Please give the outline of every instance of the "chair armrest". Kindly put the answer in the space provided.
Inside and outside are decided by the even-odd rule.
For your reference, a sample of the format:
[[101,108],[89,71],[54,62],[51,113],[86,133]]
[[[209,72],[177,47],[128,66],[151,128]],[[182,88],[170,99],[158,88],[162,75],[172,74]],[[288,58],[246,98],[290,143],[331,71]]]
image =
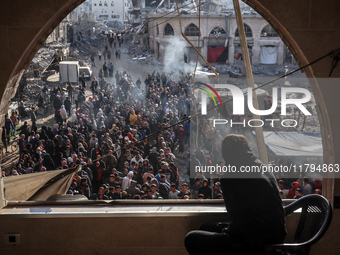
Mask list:
[[301,208],[301,206],[298,202],[298,200],[295,201],[290,204],[283,207],[285,212],[285,216],[292,214],[294,211]]
[[266,245],[266,248],[279,249],[283,249],[296,248],[300,248],[305,246],[309,246],[311,244],[308,242],[305,242],[301,243],[290,243],[280,244],[276,244]]
[[269,255],[274,254],[271,252],[275,251],[279,251],[281,255],[281,252],[286,252],[288,251],[288,253],[283,253],[286,254],[290,254],[289,252],[293,252],[297,250],[304,250],[309,249],[309,248],[311,245],[305,242],[303,243],[296,243],[278,244],[274,244],[265,246],[264,254]]

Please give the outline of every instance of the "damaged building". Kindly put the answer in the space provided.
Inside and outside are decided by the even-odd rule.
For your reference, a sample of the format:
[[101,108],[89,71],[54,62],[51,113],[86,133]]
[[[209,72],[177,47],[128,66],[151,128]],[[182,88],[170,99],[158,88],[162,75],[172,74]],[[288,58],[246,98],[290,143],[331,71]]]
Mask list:
[[[216,1],[212,1],[201,9],[200,29],[197,9],[188,6],[181,9],[181,16],[182,30],[195,47],[199,47],[202,54],[210,63],[226,63],[230,65],[242,65],[242,55],[235,14],[220,3]],[[284,45],[279,36],[266,20],[254,12],[246,10],[243,12],[244,24],[252,65],[256,66],[262,64],[272,64],[281,65],[287,61],[290,54]],[[155,52],[155,57],[161,61],[166,61],[166,55],[169,47],[178,49],[179,44],[184,47],[183,52],[177,52],[173,54],[181,54],[179,60],[187,63],[196,61],[196,52],[185,40],[181,34],[181,30],[177,16],[177,11],[165,16],[164,13],[170,11],[167,6],[162,9],[151,11],[146,15],[150,28],[148,32],[150,49]],[[201,36],[198,42],[199,32]]]

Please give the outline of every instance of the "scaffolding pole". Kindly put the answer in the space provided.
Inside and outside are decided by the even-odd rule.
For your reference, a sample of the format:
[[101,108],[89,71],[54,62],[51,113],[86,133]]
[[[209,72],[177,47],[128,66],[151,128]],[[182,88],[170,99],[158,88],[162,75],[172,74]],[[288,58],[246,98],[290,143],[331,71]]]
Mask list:
[[[248,87],[254,89],[255,88],[254,84],[254,80],[252,71],[247,43],[241,11],[239,3],[239,0],[233,0],[234,7],[239,35],[241,46],[243,57],[244,66],[245,68]],[[266,147],[264,140],[263,130],[262,127],[255,127],[255,131],[258,151],[260,160],[264,163],[268,165],[268,159]],[[259,107],[256,93],[253,89],[252,93],[252,102],[255,109],[259,109]],[[261,120],[260,116],[253,114],[253,119]]]

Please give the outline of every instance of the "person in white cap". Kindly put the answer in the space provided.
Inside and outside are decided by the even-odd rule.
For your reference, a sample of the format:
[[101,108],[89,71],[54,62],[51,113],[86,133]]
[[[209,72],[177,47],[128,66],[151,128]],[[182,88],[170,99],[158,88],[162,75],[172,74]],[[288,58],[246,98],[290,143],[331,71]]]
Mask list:
[[129,171],[127,176],[123,178],[122,185],[122,191],[124,191],[128,188],[129,188],[132,178],[134,175],[133,171]]

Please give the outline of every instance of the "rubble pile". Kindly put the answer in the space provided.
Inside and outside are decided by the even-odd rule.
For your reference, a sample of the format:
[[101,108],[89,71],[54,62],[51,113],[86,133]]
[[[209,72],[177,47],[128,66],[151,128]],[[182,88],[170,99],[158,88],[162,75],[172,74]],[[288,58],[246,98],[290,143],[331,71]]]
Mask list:
[[73,45],[70,49],[70,56],[73,57],[82,56],[80,57],[88,62],[90,62],[90,57],[92,53],[96,53],[97,49],[98,49],[104,46],[108,42],[105,40],[100,40],[103,39],[99,36],[95,34],[94,34],[90,37],[84,38],[80,41],[75,41]]
[[46,75],[47,72],[51,70],[55,70],[56,68],[56,63],[60,61],[63,56],[67,57],[69,50],[69,46],[67,45],[62,44],[62,43],[55,42],[53,43],[46,43],[41,47],[32,60],[30,65],[27,70],[26,77],[29,78],[35,78],[40,76],[43,78],[44,74]]
[[27,84],[23,89],[23,91],[19,96],[24,103],[24,105],[30,106],[36,104],[37,104],[39,95],[42,93],[43,92],[41,92],[46,83],[39,78],[29,78],[31,79],[27,79]]
[[[262,76],[276,76],[284,74],[286,70],[284,66],[274,65],[259,65],[257,66],[252,66],[252,70],[254,75],[261,77]],[[232,66],[224,64],[222,65],[217,64],[213,64],[217,72],[223,74],[229,74],[231,79],[232,78],[238,78],[245,77],[245,70],[243,66]]]
[[141,32],[146,29],[147,29],[147,25],[143,24],[141,24],[141,25],[137,27],[132,29],[127,36],[127,37],[131,37],[131,40],[127,40],[124,42],[126,45],[126,50],[123,51],[123,53],[131,55],[131,59],[132,61],[143,60],[153,60],[153,50],[149,49],[147,45],[147,41],[148,35],[144,33]]
[[[41,115],[46,114],[48,110],[50,107],[50,98],[49,96],[42,93],[44,87],[47,83],[41,80],[41,78],[27,78],[24,75],[22,79],[25,79],[25,86],[23,86],[22,90],[18,90],[16,96],[10,100],[12,101],[11,105],[9,109],[9,113],[10,115],[12,111],[16,111],[19,104],[22,103],[26,111],[29,112],[32,107],[34,106],[35,107],[37,111],[36,113]],[[41,94],[43,97],[43,105],[45,105],[41,108],[38,107],[38,103],[39,97]]]
[[54,53],[53,49],[45,48],[47,47],[43,47],[39,49],[39,50],[36,54],[27,70],[27,77],[32,77],[30,78],[36,77],[45,71],[52,62]]
[[126,54],[128,54],[132,55],[132,59],[133,61],[142,60],[153,60],[153,51],[144,46],[133,45],[131,44],[129,45],[127,45],[127,49],[123,52]]
[[109,43],[105,39],[106,37],[105,32],[112,31],[104,24],[97,22],[98,23],[92,22],[84,21],[82,22],[77,22],[72,26],[74,35],[73,37],[74,39],[72,44],[70,48],[70,57],[76,57],[81,56],[81,58],[87,62],[90,62],[90,57],[92,53],[96,53],[98,49],[103,47]]
[[274,76],[281,75],[285,73],[285,68],[284,66],[270,65],[259,65],[257,66],[252,66],[252,70],[254,74],[261,76],[262,75],[270,76]]

